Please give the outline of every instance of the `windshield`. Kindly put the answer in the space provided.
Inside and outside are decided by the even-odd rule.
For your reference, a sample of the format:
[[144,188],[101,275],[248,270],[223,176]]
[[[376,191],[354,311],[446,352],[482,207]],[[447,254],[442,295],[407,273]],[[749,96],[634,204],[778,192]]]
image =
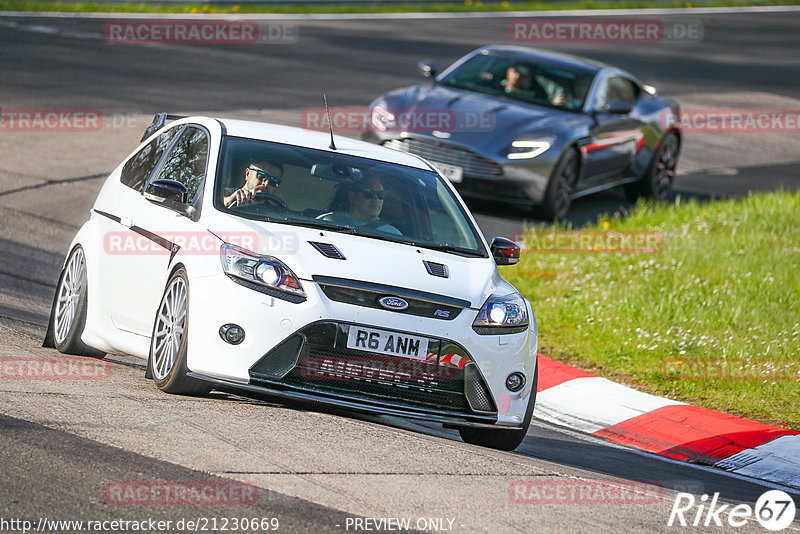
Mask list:
[[244,218],[323,228],[405,243],[467,255],[487,256],[477,232],[456,198],[438,175],[431,171],[380,161],[277,143],[227,136],[224,141],[221,170],[215,185],[215,205],[219,209]]
[[578,112],[582,108],[595,72],[560,65],[556,66],[517,58],[486,54],[481,54],[472,57],[439,82],[443,85],[503,97],[518,101]]

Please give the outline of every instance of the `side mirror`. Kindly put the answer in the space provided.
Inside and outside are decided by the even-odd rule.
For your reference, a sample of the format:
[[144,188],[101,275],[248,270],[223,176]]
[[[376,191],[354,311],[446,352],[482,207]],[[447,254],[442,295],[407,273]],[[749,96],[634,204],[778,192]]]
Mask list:
[[492,240],[491,247],[491,252],[497,265],[513,265],[519,262],[520,256],[520,248],[518,244],[506,238],[500,237],[496,237]]
[[174,180],[164,179],[151,181],[147,186],[144,193],[145,198],[153,202],[162,204],[165,203],[175,203],[186,204],[188,201],[188,191],[186,187],[183,183]]
[[632,113],[633,107],[631,104],[617,100],[613,100],[608,104],[604,107],[602,111],[613,114],[626,115]]
[[418,62],[417,66],[422,75],[430,78],[434,78],[438,72],[438,67],[436,63],[430,60],[425,60]]

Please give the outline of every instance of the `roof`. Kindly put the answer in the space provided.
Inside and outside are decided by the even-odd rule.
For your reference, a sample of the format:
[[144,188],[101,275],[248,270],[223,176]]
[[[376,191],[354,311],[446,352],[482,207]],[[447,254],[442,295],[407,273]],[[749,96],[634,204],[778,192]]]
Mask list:
[[336,151],[330,150],[330,133],[315,131],[269,123],[228,119],[217,119],[226,127],[227,135],[293,145],[320,150],[339,153],[383,161],[424,169],[428,169],[427,165],[417,157],[406,153],[390,149],[374,144],[350,138],[336,133],[334,128],[334,135]]
[[477,50],[479,52],[484,50],[493,54],[517,58],[540,63],[545,63],[553,66],[578,70],[593,74],[604,68],[610,67],[607,64],[597,61],[577,56],[528,47],[516,46],[488,45]]

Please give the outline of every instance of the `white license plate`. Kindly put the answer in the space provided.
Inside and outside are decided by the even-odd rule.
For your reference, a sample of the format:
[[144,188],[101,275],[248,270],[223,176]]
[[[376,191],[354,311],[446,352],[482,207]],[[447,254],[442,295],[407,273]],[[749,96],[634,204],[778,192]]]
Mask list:
[[353,349],[390,355],[419,360],[426,360],[427,356],[428,342],[427,338],[385,331],[354,326],[350,326],[347,341],[347,347]]
[[454,183],[458,183],[462,182],[463,178],[463,170],[460,166],[451,165],[433,161],[430,162],[449,180]]

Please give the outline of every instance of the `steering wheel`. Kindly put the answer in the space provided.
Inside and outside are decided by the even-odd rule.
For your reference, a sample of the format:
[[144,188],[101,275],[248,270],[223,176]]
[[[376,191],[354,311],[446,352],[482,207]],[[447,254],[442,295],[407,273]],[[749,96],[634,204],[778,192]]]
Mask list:
[[284,208],[288,208],[285,202],[281,199],[271,194],[263,192],[259,192],[254,195],[253,200],[255,203],[264,202],[268,202],[279,206]]
[[284,208],[288,208],[285,202],[281,199],[271,194],[263,192],[259,192],[253,196],[252,202],[239,206],[238,202],[234,200],[228,207],[230,208],[237,207],[243,207],[250,206],[254,204],[270,203]]

